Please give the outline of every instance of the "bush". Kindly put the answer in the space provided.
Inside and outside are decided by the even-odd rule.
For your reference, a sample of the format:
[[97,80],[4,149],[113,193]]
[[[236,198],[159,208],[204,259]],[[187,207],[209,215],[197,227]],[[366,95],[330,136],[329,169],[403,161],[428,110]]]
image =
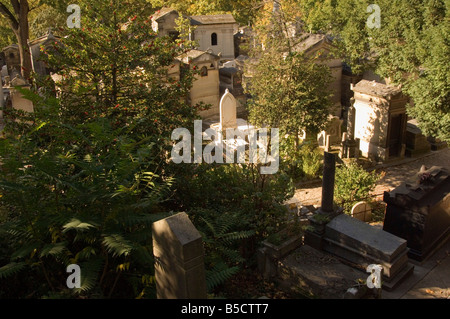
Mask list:
[[301,148],[300,154],[301,158],[302,171],[307,180],[312,179],[319,177],[322,168],[323,152],[320,148],[317,147],[312,144],[304,144]]
[[336,169],[335,182],[335,201],[337,205],[344,208],[344,213],[350,214],[352,206],[361,200],[366,200],[375,187],[377,182],[381,176],[375,172],[368,172],[361,166],[352,160],[348,165],[344,165]]
[[282,139],[280,147],[281,161],[280,168],[286,173],[295,181],[310,180],[319,177],[322,169],[323,151],[313,143],[310,141],[305,141],[300,147],[296,145],[295,138],[291,136],[289,136]]

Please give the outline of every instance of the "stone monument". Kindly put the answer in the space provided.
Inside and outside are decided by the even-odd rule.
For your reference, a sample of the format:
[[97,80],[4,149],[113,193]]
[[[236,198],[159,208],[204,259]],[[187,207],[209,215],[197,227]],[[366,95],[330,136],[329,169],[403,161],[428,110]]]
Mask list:
[[371,264],[380,264],[383,268],[383,288],[390,290],[394,289],[404,278],[412,273],[414,267],[408,263],[406,240],[342,213],[342,209],[333,206],[334,189],[335,155],[330,153],[324,153],[324,167],[322,187],[322,199],[321,206],[316,213],[309,219],[312,229],[306,231],[304,239],[305,244],[332,254],[348,262],[357,269],[364,270]]
[[236,111],[237,105],[236,100],[232,94],[231,94],[227,88],[225,92],[220,101],[220,130],[224,132],[229,128],[233,128],[233,129],[237,128],[237,118]]
[[404,183],[389,193],[385,191],[383,200],[387,203],[383,229],[388,232],[405,239],[409,248],[409,257],[419,261],[423,261],[435,251],[440,245],[446,241],[450,234],[450,173],[443,168],[435,166],[428,170],[424,167],[408,181]]
[[422,132],[418,126],[417,120],[413,119],[407,122],[406,139],[406,149],[405,154],[410,157],[414,157],[431,151],[431,146],[427,139],[427,137],[422,134]]
[[370,158],[372,157],[379,161],[385,161],[395,158],[403,158],[405,151],[406,125],[407,121],[406,104],[409,98],[403,94],[401,89],[402,88],[373,81],[362,80],[352,87],[355,101],[352,106],[355,108],[354,137],[360,139],[360,150],[363,156]]
[[371,219],[372,214],[372,210],[370,206],[367,202],[363,201],[356,203],[352,208],[351,212],[351,216],[360,220],[364,222],[369,222]]
[[24,98],[23,94],[16,89],[18,87],[24,89],[30,89],[31,86],[19,75],[16,75],[10,82],[10,89],[9,87],[11,101],[13,109],[21,110],[32,113],[34,111],[34,107],[32,101],[28,100],[29,99]]
[[347,132],[344,132],[343,134],[340,153],[339,156],[342,158],[359,158],[359,139],[354,139],[355,121],[355,109],[353,105],[355,101],[352,97],[350,107],[348,108],[347,117]]
[[194,226],[186,213],[179,213],[152,224],[153,247],[153,251],[155,258],[155,273],[158,299],[206,299],[207,295],[204,261],[204,254],[202,238],[199,232]]

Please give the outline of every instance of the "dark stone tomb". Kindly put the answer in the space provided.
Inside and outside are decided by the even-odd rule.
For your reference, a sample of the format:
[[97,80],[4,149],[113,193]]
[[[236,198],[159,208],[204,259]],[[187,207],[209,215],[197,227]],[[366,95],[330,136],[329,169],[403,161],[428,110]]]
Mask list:
[[383,230],[407,240],[407,245],[409,249],[408,256],[418,261],[423,261],[433,253],[450,235],[450,173],[443,168],[434,166],[428,170],[424,167],[408,181],[404,183],[392,191],[384,193],[384,200],[387,204]]

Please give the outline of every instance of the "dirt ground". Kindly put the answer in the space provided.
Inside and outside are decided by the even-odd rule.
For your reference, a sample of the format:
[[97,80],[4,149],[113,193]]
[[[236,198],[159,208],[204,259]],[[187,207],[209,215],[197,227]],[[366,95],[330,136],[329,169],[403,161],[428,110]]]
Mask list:
[[[399,186],[406,179],[412,176],[419,171],[422,165],[424,165],[428,168],[435,166],[440,166],[450,170],[450,147],[439,151],[434,151],[417,158],[406,158],[403,160],[386,164],[377,168],[377,172],[384,173],[384,177],[378,182],[373,194],[380,194],[379,199],[381,200],[384,191],[390,191]],[[296,190],[294,197],[303,205],[320,205],[321,199],[321,183],[319,180],[318,182],[307,184]]]

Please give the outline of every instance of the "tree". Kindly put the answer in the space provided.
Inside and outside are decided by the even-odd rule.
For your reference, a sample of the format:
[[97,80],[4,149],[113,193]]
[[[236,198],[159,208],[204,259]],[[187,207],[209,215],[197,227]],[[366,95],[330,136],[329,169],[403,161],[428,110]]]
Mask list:
[[267,22],[262,22],[257,30],[257,42],[263,43],[263,48],[257,47],[253,48],[251,63],[247,65],[248,70],[252,75],[248,89],[251,96],[249,104],[250,121],[257,125],[280,128],[280,137],[287,134],[297,137],[302,130],[312,133],[317,133],[325,126],[331,106],[330,95],[327,88],[331,80],[330,69],[319,61],[319,54],[308,57],[301,52],[296,52],[294,48],[296,40],[290,37],[287,31],[288,20],[282,9],[279,13],[270,14]]
[[[185,101],[194,76],[187,69],[180,79],[167,74],[174,66],[175,57],[188,49],[166,37],[158,37],[152,30],[144,2],[127,3],[104,0],[87,1],[83,6],[82,28],[69,30],[67,36],[47,49],[48,64],[59,76],[57,92],[51,78],[37,79],[40,94],[23,90],[23,94],[34,101],[35,113],[21,115],[21,121],[15,121],[17,113],[13,110],[5,114],[6,138],[0,141],[0,155],[2,166],[0,178],[1,206],[9,209],[7,221],[0,226],[0,236],[8,241],[8,259],[1,255],[0,280],[21,280],[18,273],[35,278],[27,283],[19,295],[34,291],[39,296],[48,295],[49,291],[65,291],[65,267],[69,264],[79,264],[82,269],[81,288],[75,292],[103,297],[149,297],[154,287],[151,222],[168,215],[162,207],[170,196],[174,177],[170,172],[171,131],[177,127],[188,127],[196,115],[196,109]],[[9,287],[8,283],[2,282],[2,287]]]
[[[449,2],[436,0],[419,0],[415,1],[395,1],[394,5],[388,1],[379,2],[382,16],[381,27],[372,29],[370,33],[370,45],[372,50],[377,53],[377,72],[383,76],[389,77],[394,84],[401,84],[404,92],[411,97],[411,102],[407,109],[409,115],[417,119],[421,130],[427,136],[432,136],[450,143],[450,81],[448,75],[450,71],[450,66],[448,62],[450,58],[449,33],[450,33]],[[395,17],[395,19],[389,19],[385,17]]]
[[31,57],[28,45],[29,35],[29,30],[28,17],[30,10],[29,0],[10,0],[9,5],[3,2],[0,2],[0,12],[2,15],[8,22],[16,37],[19,49],[21,68],[21,74],[25,79],[29,79],[32,68]]
[[449,66],[450,53],[448,40],[449,30],[449,2],[440,0],[419,0],[411,1],[399,0],[393,1],[383,0],[377,1],[381,20],[380,27],[374,27],[367,23],[371,15],[367,10],[371,1],[348,0],[326,1],[323,6],[317,5],[317,1],[311,0],[307,23],[309,28],[314,31],[334,34],[340,49],[340,54],[351,67],[355,74],[361,73],[366,69],[371,69],[381,76],[390,79],[393,85],[401,85],[403,92],[411,97],[411,102],[407,108],[409,115],[417,119],[420,127],[425,135],[439,138],[445,141],[450,141]]

